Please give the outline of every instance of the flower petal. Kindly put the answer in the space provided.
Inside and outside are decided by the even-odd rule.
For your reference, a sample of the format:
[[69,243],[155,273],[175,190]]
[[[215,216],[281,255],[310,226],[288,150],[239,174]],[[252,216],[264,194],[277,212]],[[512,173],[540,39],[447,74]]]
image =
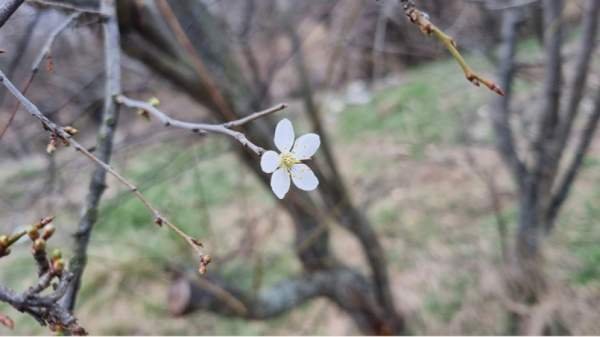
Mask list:
[[316,189],[319,183],[319,182],[313,171],[305,164],[297,164],[292,167],[290,171],[292,180],[297,187],[303,190],[307,191],[311,191]]
[[299,160],[303,160],[308,159],[314,155],[318,149],[321,143],[319,135],[314,133],[310,133],[300,137],[297,139],[291,152],[294,153]]
[[287,119],[283,119],[277,124],[275,132],[274,142],[278,149],[282,152],[289,152],[293,145],[295,136],[293,126],[291,122]]
[[266,173],[272,173],[278,168],[279,164],[279,155],[274,151],[266,151],[261,157],[261,161],[260,163],[262,171]]
[[289,190],[290,186],[290,177],[288,172],[285,169],[281,168],[274,172],[271,178],[271,187],[276,196],[282,200]]

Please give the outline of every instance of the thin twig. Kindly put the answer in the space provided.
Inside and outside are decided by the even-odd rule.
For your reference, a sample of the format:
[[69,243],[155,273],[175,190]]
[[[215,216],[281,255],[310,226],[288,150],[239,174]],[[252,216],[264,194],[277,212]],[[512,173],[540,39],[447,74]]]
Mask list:
[[107,18],[106,14],[100,11],[92,9],[80,7],[71,4],[60,2],[49,1],[43,0],[26,0],[30,4],[39,5],[45,7],[52,7],[63,10],[67,11],[76,12],[80,14],[85,14],[94,15],[99,17],[103,19]]
[[457,45],[454,39],[432,23],[429,18],[428,15],[416,8],[413,2],[409,0],[402,0],[404,10],[407,16],[412,23],[418,26],[421,31],[426,35],[430,36],[432,35],[440,41],[448,50],[459,64],[463,71],[467,80],[478,86],[482,84],[492,91],[499,95],[504,96],[504,91],[496,84],[492,81],[476,73],[467,63],[457,48]]
[[35,73],[38,71],[43,59],[49,56],[51,51],[51,48],[54,43],[56,39],[65,29],[69,27],[71,23],[79,17],[83,13],[79,12],[74,12],[67,17],[61,24],[54,29],[48,37],[42,48],[36,58],[32,66],[31,72]]
[[[62,23],[53,30],[47,39],[39,53],[36,57],[34,62],[31,68],[31,72],[29,77],[26,83],[23,88],[23,93],[26,94],[36,75],[38,71],[43,60],[50,55],[51,48],[56,39],[60,34],[63,31],[76,19],[82,14],[77,12],[68,16],[63,23]],[[10,116],[6,124],[0,131],[0,139],[1,139],[12,123],[20,106],[20,102],[17,103]]]
[[0,81],[21,103],[28,112],[34,117],[41,121],[44,127],[93,162],[101,166],[121,183],[126,186],[130,191],[148,210],[153,215],[155,223],[159,225],[165,224],[188,243],[198,254],[201,258],[205,256],[200,248],[200,242],[184,232],[162,215],[138,189],[134,184],[124,177],[110,166],[96,157],[77,141],[73,139],[71,135],[65,131],[63,127],[57,125],[40,112],[36,105],[24,96],[5,75],[0,69]]
[[2,27],[6,22],[19,7],[24,1],[25,0],[3,0],[0,4],[0,27]]
[[221,124],[191,123],[173,119],[150,103],[131,99],[122,95],[120,95],[115,98],[117,102],[131,108],[142,109],[158,119],[163,125],[190,130],[196,133],[219,133],[227,135],[240,142],[242,145],[247,147],[258,155],[261,155],[265,149],[253,143],[241,132],[233,130],[231,128],[240,126],[257,119],[282,110],[286,108],[286,104],[280,104],[265,110],[253,113],[243,118]]

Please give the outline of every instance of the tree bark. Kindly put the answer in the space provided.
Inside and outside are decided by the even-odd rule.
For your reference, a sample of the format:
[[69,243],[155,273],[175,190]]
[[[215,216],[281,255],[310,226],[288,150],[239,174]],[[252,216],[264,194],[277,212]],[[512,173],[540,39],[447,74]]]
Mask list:
[[[108,15],[103,24],[105,64],[106,76],[104,102],[101,125],[98,134],[96,151],[97,157],[105,163],[109,163],[112,155],[113,144],[119,115],[119,106],[114,100],[117,95],[121,94],[120,38],[115,6],[115,0],[102,0],[100,10]],[[87,262],[87,249],[91,236],[93,228],[97,220],[98,209],[102,195],[106,187],[106,170],[98,165],[93,172],[85,205],[82,210],[82,216],[79,223],[77,232],[74,234],[75,242],[73,257],[70,262],[70,269],[75,277],[68,290],[66,295],[61,304],[69,310],[73,311],[76,303],[77,295],[81,285],[81,281]]]

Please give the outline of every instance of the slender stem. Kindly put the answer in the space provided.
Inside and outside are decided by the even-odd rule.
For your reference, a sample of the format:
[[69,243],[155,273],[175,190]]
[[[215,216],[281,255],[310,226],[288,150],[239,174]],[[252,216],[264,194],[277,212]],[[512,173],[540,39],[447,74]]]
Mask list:
[[[76,19],[82,14],[77,12],[68,16],[63,23],[62,23],[53,30],[48,37],[42,48],[36,57],[34,62],[31,68],[31,72],[27,81],[23,88],[23,94],[26,94],[36,75],[38,71],[43,60],[50,54],[51,48],[54,42],[59,35],[63,31]],[[2,138],[12,123],[20,106],[18,101],[10,116],[6,124],[0,131],[0,140]]]
[[34,117],[41,121],[44,127],[52,133],[56,135],[62,140],[73,147],[77,151],[95,163],[103,168],[111,175],[116,178],[119,182],[128,187],[131,192],[149,211],[154,217],[156,224],[165,224],[181,237],[202,257],[205,256],[199,247],[199,242],[181,230],[160,213],[141,192],[139,192],[136,186],[106,163],[96,157],[77,141],[73,139],[71,135],[65,131],[63,127],[57,125],[40,112],[36,105],[24,96],[5,75],[0,69],[0,81],[21,103],[26,110]]
[[190,130],[196,133],[219,133],[227,135],[240,142],[242,145],[247,147],[258,155],[261,155],[265,149],[253,143],[242,133],[231,129],[231,128],[240,126],[257,119],[282,110],[286,108],[286,104],[280,104],[262,111],[253,113],[243,118],[221,124],[191,123],[173,119],[150,103],[131,99],[122,95],[120,95],[115,98],[117,102],[131,108],[142,109],[158,119],[164,126],[172,126],[178,128]]
[[492,91],[499,95],[504,96],[504,92],[497,84],[473,71],[464,58],[458,50],[457,45],[454,39],[432,23],[429,19],[427,15],[415,7],[412,1],[402,1],[404,4],[405,13],[413,24],[417,25],[424,34],[429,36],[433,35],[437,39],[445,46],[462,69],[467,80],[478,86],[482,84]]
[[6,22],[19,7],[24,1],[25,0],[3,0],[0,4],[0,27],[2,27]]

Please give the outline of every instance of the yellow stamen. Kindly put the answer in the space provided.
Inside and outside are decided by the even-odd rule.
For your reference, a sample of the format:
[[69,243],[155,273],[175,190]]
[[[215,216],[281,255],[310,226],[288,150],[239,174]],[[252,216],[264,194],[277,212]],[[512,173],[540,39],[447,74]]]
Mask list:
[[290,152],[285,152],[280,155],[280,166],[288,170],[288,171],[296,164],[301,162]]

